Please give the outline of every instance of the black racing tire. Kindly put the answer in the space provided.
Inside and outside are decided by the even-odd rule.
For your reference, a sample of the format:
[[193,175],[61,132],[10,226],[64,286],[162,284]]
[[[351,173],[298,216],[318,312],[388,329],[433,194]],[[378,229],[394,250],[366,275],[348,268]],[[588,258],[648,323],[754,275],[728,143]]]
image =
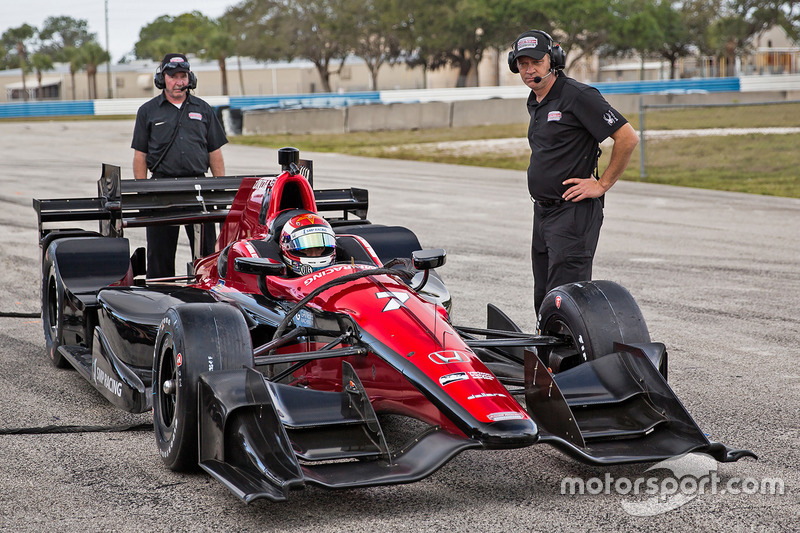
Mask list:
[[41,314],[46,347],[51,364],[58,368],[68,368],[72,365],[59,353],[58,349],[63,342],[65,293],[64,284],[52,259],[53,255],[49,251],[44,257],[41,293]]
[[236,307],[223,303],[188,303],[168,309],[159,327],[154,350],[153,387],[153,402],[155,437],[160,454],[165,465],[173,471],[191,471],[197,469],[198,433],[198,381],[201,374],[207,372],[253,366],[253,353],[251,337],[244,316]]
[[639,307],[627,289],[614,282],[601,280],[567,284],[551,290],[545,297],[540,308],[537,329],[541,335],[558,336],[569,338],[573,345],[566,350],[573,353],[566,358],[569,362],[561,371],[614,352],[613,346],[615,342],[626,343],[650,343],[650,336],[644,319]]

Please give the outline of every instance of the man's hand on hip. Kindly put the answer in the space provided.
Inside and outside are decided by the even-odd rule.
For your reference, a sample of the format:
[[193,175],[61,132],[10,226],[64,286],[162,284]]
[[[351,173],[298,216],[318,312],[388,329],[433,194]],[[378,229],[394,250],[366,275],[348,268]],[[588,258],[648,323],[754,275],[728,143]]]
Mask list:
[[598,198],[604,194],[607,190],[593,177],[587,178],[571,178],[564,181],[562,185],[571,185],[562,197],[567,201],[577,202],[589,198]]

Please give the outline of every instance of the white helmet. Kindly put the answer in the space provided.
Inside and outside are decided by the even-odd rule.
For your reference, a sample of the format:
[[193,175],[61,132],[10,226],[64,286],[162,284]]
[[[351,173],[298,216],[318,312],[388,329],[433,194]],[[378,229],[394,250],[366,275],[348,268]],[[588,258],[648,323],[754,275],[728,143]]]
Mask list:
[[331,265],[334,261],[336,244],[335,235],[329,223],[321,216],[311,213],[307,213],[292,217],[284,226],[279,240],[282,257],[285,263],[298,275],[306,275]]

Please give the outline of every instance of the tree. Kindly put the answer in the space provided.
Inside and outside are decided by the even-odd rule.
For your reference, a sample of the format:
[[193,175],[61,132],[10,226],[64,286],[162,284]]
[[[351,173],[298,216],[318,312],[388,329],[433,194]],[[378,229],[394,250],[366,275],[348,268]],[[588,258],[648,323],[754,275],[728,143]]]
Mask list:
[[24,24],[18,27],[8,29],[2,36],[0,40],[7,51],[7,57],[6,61],[8,65],[17,67],[21,69],[23,99],[27,102],[28,96],[26,82],[26,75],[30,70],[29,56],[31,47],[36,33],[36,29],[28,24]]
[[68,48],[79,48],[89,42],[96,41],[96,34],[89,32],[87,20],[65,16],[48,17],[44,22],[39,34],[39,38],[41,42],[40,52],[48,54],[56,61],[67,61],[64,50]]
[[235,53],[236,45],[233,37],[230,32],[226,30],[222,22],[216,21],[209,21],[208,30],[202,35],[200,39],[202,46],[198,53],[199,57],[206,59],[212,59],[217,61],[220,71],[222,95],[229,95],[226,63],[226,59],[230,54]]
[[393,31],[398,15],[402,13],[394,10],[396,4],[395,0],[351,0],[344,5],[345,10],[346,24],[352,30],[347,34],[351,37],[346,45],[358,57],[364,60],[370,73],[370,90],[377,90],[377,80],[378,72],[383,64],[394,61],[398,58],[401,52],[398,35]]
[[72,46],[68,46],[63,49],[62,54],[69,66],[71,81],[71,99],[76,101],[75,80],[75,74],[86,67],[86,60],[80,49],[78,49]]
[[89,99],[98,99],[97,92],[96,76],[98,66],[109,60],[109,56],[105,49],[96,42],[90,42],[82,46],[80,50],[81,55],[85,61],[89,90]]
[[[330,76],[339,73],[350,50],[346,44],[353,29],[347,27],[343,8],[347,0],[285,0],[284,5],[286,12],[286,18],[270,19],[267,25],[273,33],[282,37],[288,46],[282,46],[284,58],[290,60],[296,57],[306,59],[313,63],[321,80],[323,92],[331,92]],[[339,67],[333,68],[337,62]],[[277,22],[280,27],[274,27]]]
[[791,28],[790,34],[797,35],[797,24],[799,20],[800,14],[796,12],[796,2],[783,2],[771,0],[721,0],[721,4],[716,12],[716,16],[706,30],[706,43],[711,52],[719,58],[724,58],[727,68],[725,73],[720,69],[719,75],[733,75],[731,68],[735,63],[736,57],[744,51],[753,36],[776,24],[782,24],[787,30]]
[[137,58],[159,61],[168,53],[198,54],[204,49],[203,38],[213,25],[212,21],[198,11],[194,11],[176,16],[164,15],[142,28],[139,34],[139,40],[135,43],[134,52]]
[[53,60],[48,54],[41,52],[36,52],[31,57],[30,61],[33,68],[35,70],[38,83],[39,95],[39,99],[42,99],[44,93],[42,83],[42,73],[53,69],[54,65]]
[[607,44],[613,32],[612,28],[618,17],[626,18],[628,13],[619,13],[614,7],[620,0],[607,1],[603,0],[578,0],[566,3],[554,0],[544,0],[540,8],[542,12],[548,14],[552,29],[550,34],[556,42],[559,42],[567,57],[567,61],[569,65],[575,64],[581,61],[587,61],[598,52],[602,53],[603,46]]
[[684,5],[674,8],[669,0],[660,0],[656,7],[656,14],[664,39],[658,51],[661,57],[669,62],[670,66],[669,79],[676,79],[676,66],[679,59],[690,56],[697,48],[697,42],[694,38],[695,32],[692,27],[696,22],[691,13]]
[[402,57],[409,68],[421,67],[423,69],[424,87],[427,88],[427,71],[434,71],[447,64],[447,59],[443,51],[448,49],[450,42],[448,36],[447,19],[451,6],[443,2],[430,2],[426,0],[408,0],[402,3],[404,8],[393,31],[398,37],[400,47],[404,50]]

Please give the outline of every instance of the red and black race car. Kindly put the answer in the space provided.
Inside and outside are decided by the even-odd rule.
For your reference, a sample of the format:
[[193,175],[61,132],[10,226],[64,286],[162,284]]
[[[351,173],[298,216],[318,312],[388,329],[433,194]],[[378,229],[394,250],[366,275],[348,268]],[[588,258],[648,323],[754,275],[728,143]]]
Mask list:
[[[120,168],[104,164],[96,198],[35,200],[42,248],[42,313],[45,339],[52,363],[60,367],[73,366],[114,405],[129,412],[153,411],[156,441],[164,464],[175,471],[201,467],[246,502],[256,499],[286,500],[289,490],[312,484],[334,489],[411,482],[427,477],[461,451],[478,448],[507,449],[547,442],[584,463],[609,464],[656,461],[688,452],[703,452],[722,462],[755,455],[709,441],[667,385],[667,353],[664,344],[652,342],[638,306],[625,288],[608,281],[577,283],[551,290],[542,305],[536,334],[523,333],[506,315],[490,303],[486,328],[455,326],[450,318],[450,293],[434,269],[446,262],[444,249],[422,250],[414,233],[405,227],[372,224],[367,220],[368,196],[364,189],[313,190],[312,165],[293,148],[279,149],[280,175],[164,180],[120,180]],[[202,257],[195,253],[187,277],[146,279],[143,248],[130,252],[124,229],[163,224],[194,224],[199,233],[204,222],[222,222],[215,253]],[[278,240],[284,223],[298,214],[323,214],[335,231],[335,262],[305,275],[292,275],[282,260]],[[99,221],[98,232],[69,227],[79,221]]]

